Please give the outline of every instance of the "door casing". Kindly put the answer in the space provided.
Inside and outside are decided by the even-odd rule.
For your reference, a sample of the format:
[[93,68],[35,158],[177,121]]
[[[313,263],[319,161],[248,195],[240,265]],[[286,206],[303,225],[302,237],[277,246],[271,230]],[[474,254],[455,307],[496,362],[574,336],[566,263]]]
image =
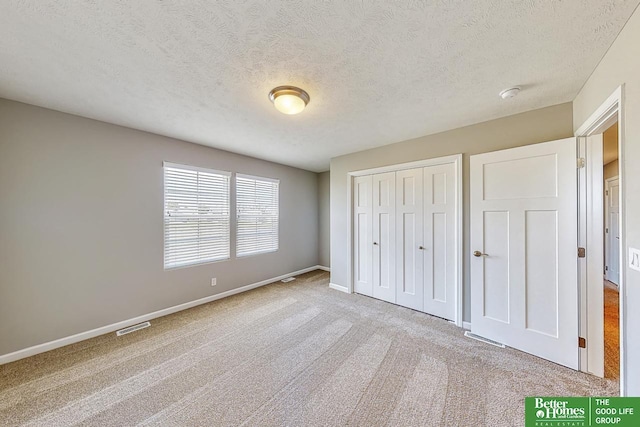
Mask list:
[[[619,315],[620,329],[620,396],[626,396],[626,365],[627,361],[626,344],[626,313],[627,309],[626,288],[626,258],[624,250],[627,246],[626,239],[626,217],[624,196],[626,192],[625,176],[625,136],[624,85],[621,85],[602,103],[574,133],[575,136],[586,138],[590,136],[602,133],[617,120],[618,124],[618,152],[620,185],[619,189],[620,199],[620,249],[619,281],[620,309]],[[596,328],[601,328],[604,321],[600,316],[588,317],[588,303],[584,298],[588,293],[586,271],[596,271],[598,269],[585,265],[579,268],[580,312],[580,324],[581,336],[588,336],[591,329]],[[588,352],[593,348],[587,340],[587,348],[580,350],[580,371],[590,372]],[[598,207],[579,204],[579,216],[584,216],[588,220],[590,212]],[[579,232],[579,239],[586,239],[586,230],[582,229]],[[592,179],[587,169],[584,179],[588,182]],[[598,232],[603,233],[603,223],[601,220]],[[584,182],[580,182],[580,193],[584,191]],[[600,274],[602,278],[602,258],[599,262]],[[595,284],[595,279],[590,281]]]

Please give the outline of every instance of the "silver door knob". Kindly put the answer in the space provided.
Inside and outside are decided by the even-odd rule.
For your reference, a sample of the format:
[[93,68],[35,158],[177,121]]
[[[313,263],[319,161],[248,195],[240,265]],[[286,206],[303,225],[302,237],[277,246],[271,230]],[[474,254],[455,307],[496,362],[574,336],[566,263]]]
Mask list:
[[476,250],[476,251],[473,252],[473,255],[476,257],[488,256],[488,254],[485,254],[481,252]]

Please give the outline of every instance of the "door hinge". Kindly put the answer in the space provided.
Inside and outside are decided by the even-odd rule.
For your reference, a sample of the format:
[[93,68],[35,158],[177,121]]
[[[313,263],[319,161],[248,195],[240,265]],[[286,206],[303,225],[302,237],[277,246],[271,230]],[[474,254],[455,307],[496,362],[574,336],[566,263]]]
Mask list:
[[577,168],[580,169],[585,167],[585,158],[578,158],[577,161]]
[[607,196],[609,195],[609,191],[607,189],[605,192],[606,197]]
[[585,258],[586,256],[586,249],[581,247],[578,247],[578,257],[581,258]]
[[605,266],[605,271],[608,271],[608,266]]
[[578,341],[579,348],[586,348],[586,339],[582,337],[580,337],[579,336]]
[[606,233],[609,233],[609,231],[607,227],[605,230]]

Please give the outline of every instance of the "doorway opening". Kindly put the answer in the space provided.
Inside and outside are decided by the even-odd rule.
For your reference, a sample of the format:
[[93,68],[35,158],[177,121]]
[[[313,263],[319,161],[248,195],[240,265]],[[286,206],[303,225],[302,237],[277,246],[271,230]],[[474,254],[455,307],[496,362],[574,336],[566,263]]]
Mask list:
[[604,378],[619,380],[620,372],[620,320],[619,315],[620,299],[619,292],[620,274],[619,270],[620,262],[620,188],[618,132],[618,120],[603,132],[603,173],[604,201],[603,224],[604,236],[603,285],[604,317]]
[[[625,231],[626,227],[625,202],[624,162],[625,144],[624,124],[625,118],[623,100],[624,86],[619,86],[589,117],[574,133],[578,138],[578,194],[579,203],[578,260],[580,323],[580,370],[601,377],[619,382],[621,396],[626,396],[626,282],[624,249],[626,245]],[[607,139],[614,140],[605,146],[605,132]]]

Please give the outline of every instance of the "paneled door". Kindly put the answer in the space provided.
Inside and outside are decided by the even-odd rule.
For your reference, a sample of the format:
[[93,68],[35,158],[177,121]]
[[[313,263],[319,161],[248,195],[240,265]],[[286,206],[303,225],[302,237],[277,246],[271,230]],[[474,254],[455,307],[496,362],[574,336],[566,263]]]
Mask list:
[[354,283],[355,292],[373,297],[372,263],[373,257],[373,226],[372,209],[373,205],[372,200],[372,175],[366,176],[356,177],[354,181],[354,251]]
[[478,335],[572,368],[578,367],[577,198],[576,139],[570,138],[562,140],[472,156],[470,173],[471,189],[471,274],[472,332]]
[[619,178],[607,180],[606,210],[607,214],[606,235],[606,279],[618,285],[619,283],[619,265],[620,261],[619,254],[620,243],[619,224],[619,217],[620,213],[619,202]]
[[423,200],[424,195],[423,168],[417,168],[396,172],[396,236],[397,240],[396,285],[396,302],[400,305],[417,310],[423,311],[424,305],[424,291],[423,280],[424,268],[423,251],[424,247],[423,236],[424,211]]
[[456,184],[455,165],[450,163],[440,165],[425,167],[423,171],[424,205],[424,236],[421,250],[424,262],[423,274],[424,292],[424,312],[450,320],[455,321],[456,311],[456,276],[457,272],[456,253]]
[[395,276],[395,260],[396,256],[395,249],[396,242],[395,235],[395,190],[395,172],[372,175],[373,198],[373,278],[373,297],[393,303],[396,301]]

